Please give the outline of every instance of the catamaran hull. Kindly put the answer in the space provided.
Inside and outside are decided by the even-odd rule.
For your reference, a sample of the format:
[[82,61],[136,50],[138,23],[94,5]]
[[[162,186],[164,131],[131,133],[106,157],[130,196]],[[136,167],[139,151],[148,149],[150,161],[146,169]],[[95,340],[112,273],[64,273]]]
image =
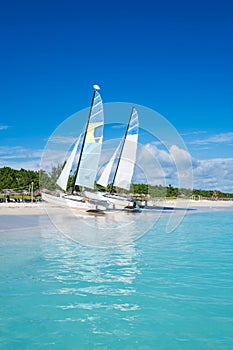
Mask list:
[[100,201],[95,200],[77,195],[66,195],[58,197],[48,194],[42,193],[42,198],[47,202],[53,205],[55,205],[61,207],[67,207],[76,209],[95,210],[106,210],[107,206],[108,206],[107,201],[102,202]]
[[109,209],[121,210],[131,212],[140,212],[141,210],[138,205],[131,200],[128,199],[120,196],[116,196],[109,194],[101,194],[102,198],[108,201],[109,203]]
[[58,197],[46,193],[42,193],[42,198],[47,202],[52,205],[65,208],[66,207],[76,209],[84,210],[91,213],[107,212],[121,211],[131,213],[136,213],[142,210],[137,206],[133,206],[131,201],[130,202],[124,198],[114,198],[98,193],[91,195],[96,198],[90,198],[84,197],[77,195],[66,195]]
[[115,209],[120,210],[124,209],[128,204],[129,206],[129,200],[126,198],[119,196],[115,196],[110,194],[98,192],[93,192],[85,191],[84,193],[86,197],[93,201],[105,203],[107,209]]
[[76,209],[84,209],[88,210],[89,209],[93,207],[89,205],[81,200],[82,197],[76,198],[76,200],[73,200],[64,196],[58,197],[48,194],[42,193],[42,198],[47,202],[52,205],[62,207],[68,207]]

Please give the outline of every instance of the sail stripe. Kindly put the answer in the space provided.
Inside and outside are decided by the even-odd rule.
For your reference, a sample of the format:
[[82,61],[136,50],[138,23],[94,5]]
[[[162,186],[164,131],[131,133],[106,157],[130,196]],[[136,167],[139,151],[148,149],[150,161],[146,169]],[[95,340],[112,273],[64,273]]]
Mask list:
[[[135,108],[133,108],[131,116],[128,127],[126,138],[119,144],[111,158],[103,170],[101,175],[97,183],[105,187],[113,181],[113,171],[117,158],[119,162],[118,167],[119,168],[114,170],[116,171],[114,185],[122,188],[129,189],[131,182],[134,170],[136,159],[137,148],[138,136],[139,123],[138,118],[138,114]],[[121,157],[119,161],[119,154],[122,147]]]
[[87,130],[86,138],[83,150],[79,168],[75,184],[86,187],[90,188],[94,188],[94,185],[98,168],[101,150],[102,149],[103,131],[104,118],[103,105],[101,97],[99,93],[95,90],[95,95],[91,113],[89,124]]
[[131,182],[133,175],[136,159],[137,150],[138,136],[138,129],[139,125],[138,118],[138,114],[135,108],[133,108],[129,124],[128,130],[122,151],[121,157],[115,178],[114,184],[115,186],[129,190]]

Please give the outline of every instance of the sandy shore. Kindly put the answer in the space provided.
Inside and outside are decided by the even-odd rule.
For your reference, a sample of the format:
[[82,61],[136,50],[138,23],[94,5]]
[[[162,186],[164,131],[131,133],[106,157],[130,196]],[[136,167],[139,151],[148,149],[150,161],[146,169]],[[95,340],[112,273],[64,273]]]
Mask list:
[[0,203],[0,215],[47,215],[46,208],[47,204],[43,203],[17,203],[11,202],[13,203]]
[[233,201],[210,200],[181,200],[177,199],[179,200],[171,200],[153,201],[152,203],[155,205],[160,205],[166,207],[185,208],[192,208],[196,209],[201,208],[233,208]]
[[[0,212],[1,222],[0,233],[13,232],[18,231],[23,232],[26,230],[42,229],[50,227],[57,228],[62,232],[66,232],[67,228],[73,227],[75,220],[75,225],[77,225],[76,217],[81,218],[81,220],[86,217],[88,218],[88,222],[93,219],[85,209],[75,209],[68,207],[64,207],[49,203],[44,202],[40,203],[15,203],[0,203]],[[166,207],[165,211],[170,213],[182,215],[187,213],[186,209],[194,209],[193,211],[189,211],[190,213],[201,212],[209,212],[219,210],[233,210],[233,201],[208,201],[204,200],[200,201],[171,200],[161,201],[150,201],[149,205],[155,206],[155,209],[142,211],[142,214],[136,215],[135,219],[140,220],[142,218],[150,220],[159,216],[163,213],[162,208]],[[113,223],[120,220],[121,224],[125,219],[127,222],[128,214],[122,211],[109,211],[107,216],[103,216],[106,218],[108,217],[107,222],[111,224],[111,218],[109,222],[109,215],[112,215]],[[170,208],[175,208],[175,210],[167,210]],[[68,228],[68,237],[70,232]],[[98,230],[98,224],[96,233]]]
[[[61,206],[60,208],[45,202],[39,203],[16,203],[0,203],[0,215],[47,215],[47,210],[51,211],[52,210],[57,211],[55,210],[61,211]],[[153,205],[166,207],[185,208],[183,209],[190,208],[199,209],[212,208],[233,208],[233,201],[221,201],[215,200],[217,201],[205,200],[196,201],[190,200],[161,200],[163,201],[157,200],[159,201],[152,201],[148,204]]]

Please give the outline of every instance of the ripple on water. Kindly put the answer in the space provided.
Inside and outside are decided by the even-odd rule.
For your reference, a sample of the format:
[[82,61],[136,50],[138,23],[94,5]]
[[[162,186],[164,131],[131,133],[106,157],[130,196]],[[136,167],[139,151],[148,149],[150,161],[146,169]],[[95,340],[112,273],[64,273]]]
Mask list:
[[3,348],[34,349],[41,348],[76,349],[78,343],[80,349],[130,349],[134,348],[141,349],[160,349],[231,349],[233,341],[233,256],[232,213],[219,212],[187,215],[182,224],[173,233],[168,234],[162,230],[163,225],[155,225],[142,239],[128,245],[113,248],[101,249],[79,246],[52,229],[26,231],[24,235],[12,231],[1,235],[1,326],[2,332],[1,341]]

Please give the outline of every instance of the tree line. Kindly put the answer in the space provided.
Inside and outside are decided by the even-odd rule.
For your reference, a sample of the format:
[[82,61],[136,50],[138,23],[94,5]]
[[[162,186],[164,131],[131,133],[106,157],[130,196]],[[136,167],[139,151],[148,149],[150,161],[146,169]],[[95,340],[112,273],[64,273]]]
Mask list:
[[9,167],[2,167],[4,168],[0,168],[0,191],[4,190],[5,189],[10,189],[16,192],[20,190],[21,190],[29,191],[32,181],[34,184],[34,189],[37,190],[39,189],[39,172],[35,171],[22,169],[18,170],[13,169]]
[[[0,191],[7,189],[12,190],[16,192],[24,190],[26,191],[30,191],[30,187],[33,181],[33,187],[35,191],[40,189],[40,187],[52,191],[58,190],[60,188],[56,185],[56,181],[61,171],[61,166],[53,167],[49,174],[43,170],[35,171],[22,169],[18,170],[7,167],[0,168]],[[171,185],[166,186],[158,185],[154,186],[146,184],[131,184],[129,192],[134,194],[143,196],[148,195],[151,197],[159,197],[163,198],[168,197],[175,197],[173,198],[182,197],[187,198],[193,196],[196,198],[226,198],[230,199],[233,198],[233,193],[227,193],[215,190],[187,189],[174,187]],[[67,191],[71,190],[73,185],[74,177],[70,176],[67,187]],[[108,191],[111,185],[108,185],[106,188],[95,184],[95,189],[102,191]],[[75,190],[79,190],[78,185]],[[118,192],[119,189],[113,188]],[[124,190],[120,191],[124,193]]]

